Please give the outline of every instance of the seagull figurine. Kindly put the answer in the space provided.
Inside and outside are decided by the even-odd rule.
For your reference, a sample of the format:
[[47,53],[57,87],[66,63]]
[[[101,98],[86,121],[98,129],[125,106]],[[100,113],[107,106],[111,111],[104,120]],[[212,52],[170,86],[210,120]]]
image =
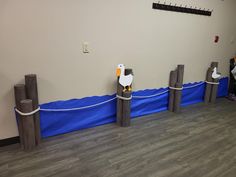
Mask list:
[[124,87],[123,92],[128,91],[126,90],[130,91],[132,90],[131,86],[133,81],[133,76],[132,74],[126,75],[125,74],[125,68],[124,64],[119,64],[117,68],[116,73],[117,77],[119,77],[119,81],[120,85],[122,85]]
[[219,79],[221,76],[221,74],[217,72],[217,68],[216,66],[213,70],[212,77],[214,79]]

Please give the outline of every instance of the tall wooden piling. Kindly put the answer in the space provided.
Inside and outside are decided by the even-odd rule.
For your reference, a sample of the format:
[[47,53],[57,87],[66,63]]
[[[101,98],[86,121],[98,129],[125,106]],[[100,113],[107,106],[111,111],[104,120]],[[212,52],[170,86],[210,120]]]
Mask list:
[[[121,126],[124,127],[129,127],[131,124],[131,119],[130,115],[131,111],[130,106],[131,100],[123,100],[123,106],[122,104],[123,109],[121,110],[123,110],[122,117],[122,122]],[[131,96],[131,91],[124,91],[126,92],[122,92],[124,93],[122,94],[124,98],[130,98]]]
[[215,103],[217,97],[218,89],[218,84],[216,83],[219,83],[219,79],[213,79],[213,82],[217,84],[212,85],[212,87],[210,99],[210,103]]
[[[116,118],[116,122],[118,126],[121,126],[122,121],[123,109],[123,105],[122,107],[123,103],[123,100],[118,98],[117,99],[117,107]],[[122,96],[123,92],[123,87],[124,86],[120,85],[119,80],[119,76],[117,79],[117,94],[118,96]]]
[[[20,116],[21,120],[22,120],[23,128],[24,132],[23,130],[24,147],[25,150],[32,150],[36,146],[35,135],[35,131],[34,116],[32,115],[28,115],[30,116]],[[20,111],[24,113],[28,113],[33,111],[33,105],[32,100],[26,99],[28,100],[22,100],[20,103]]]
[[[211,90],[210,103],[215,103],[217,96],[218,88],[218,84],[216,83],[219,83],[219,79],[213,79],[212,77],[212,82],[217,84],[213,84]],[[215,68],[219,69],[218,68],[218,62],[212,62],[211,65],[212,70]]]
[[[27,98],[32,100],[33,110],[37,109],[39,105],[38,94],[37,82],[37,78],[36,74],[28,74],[30,75],[25,75],[25,79],[26,91]],[[34,114],[34,120],[35,130],[35,134],[36,144],[39,145],[41,141],[40,121],[40,116],[39,112],[38,112]]]
[[181,108],[182,95],[182,91],[181,89],[183,88],[183,84],[184,70],[184,65],[178,65],[177,68],[177,82],[175,86],[177,88],[181,90],[175,90],[175,95],[174,108],[174,112],[176,113],[180,112]]
[[[181,100],[182,94],[182,90],[175,90],[175,96],[174,107],[174,111],[175,113],[179,113],[181,109],[181,102],[182,98]],[[183,85],[182,83],[178,82],[177,82],[175,86],[177,88],[181,89]]]
[[218,62],[212,62],[210,67],[208,68],[206,77],[206,81],[211,83],[206,83],[206,87],[204,101],[206,103],[215,103],[217,96],[218,91],[218,87],[219,79],[216,79],[212,78],[212,76],[214,68],[218,68]]
[[218,64],[220,63],[216,62],[212,62],[211,64],[211,68],[213,68],[214,70],[215,67],[218,68]]
[[178,83],[183,84],[184,72],[184,65],[178,65],[177,68],[178,77],[177,78],[177,82],[180,82]]
[[[15,100],[16,109],[20,110],[21,109],[21,105],[20,103],[21,101],[26,99],[26,89],[24,84],[18,84],[14,86],[14,90]],[[24,147],[23,130],[23,124],[21,116],[17,114],[18,129],[19,131],[20,143],[22,150]]]
[[[118,98],[117,101],[117,106],[116,121],[117,125],[121,126],[122,127],[126,127],[130,126],[130,112],[131,114],[130,106],[131,100],[125,100]],[[119,84],[119,76],[117,79],[117,95],[126,98],[130,98],[132,93],[130,92],[132,91],[122,91],[124,90],[123,86]],[[125,68],[125,75],[133,74],[133,73],[132,69],[127,68],[126,70]]]
[[[210,101],[211,94],[212,88],[212,84],[208,83],[206,83],[206,87],[205,92],[204,101],[205,103],[209,103]],[[210,68],[212,67],[208,68],[206,76],[206,81],[208,82],[212,82],[213,78],[212,80],[212,68]]]

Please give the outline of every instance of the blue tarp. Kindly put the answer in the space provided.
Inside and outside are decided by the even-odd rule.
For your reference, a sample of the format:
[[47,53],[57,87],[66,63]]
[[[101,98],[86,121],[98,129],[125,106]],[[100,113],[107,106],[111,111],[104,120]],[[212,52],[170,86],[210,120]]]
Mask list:
[[[42,137],[44,138],[74,131],[82,129],[89,128],[101,125],[110,123],[115,122],[116,118],[116,104],[115,93],[114,95],[98,96],[88,97],[80,99],[75,99],[64,101],[59,101],[43,104],[40,106],[42,110],[40,111],[41,121],[41,129]],[[131,102],[131,118],[139,117],[145,115],[156,113],[167,110],[168,100],[168,88],[163,88],[159,89],[152,89],[137,91],[133,92],[133,98]],[[197,83],[184,84],[184,89],[182,93],[182,101],[181,105],[185,106],[201,102],[203,102],[205,89],[206,84],[201,82],[195,82]],[[228,83],[228,78],[221,78],[218,93],[218,97],[223,97],[227,95]],[[158,95],[160,92],[160,95],[158,96],[147,98],[139,98],[139,96],[143,96]],[[84,107],[86,108],[77,110],[67,111],[67,109],[79,108]],[[92,107],[88,107],[91,105],[96,105],[98,106]],[[66,109],[63,111],[56,111],[60,109]],[[49,109],[54,109],[51,111],[46,111]],[[104,103],[105,104],[97,105],[100,103]],[[105,101],[110,100],[109,103]]]

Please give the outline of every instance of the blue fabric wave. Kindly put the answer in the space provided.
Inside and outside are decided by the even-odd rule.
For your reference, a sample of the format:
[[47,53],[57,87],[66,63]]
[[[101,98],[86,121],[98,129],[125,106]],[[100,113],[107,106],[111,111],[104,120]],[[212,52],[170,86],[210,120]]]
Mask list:
[[[54,112],[40,110],[41,121],[41,129],[42,137],[44,138],[57,135],[79,130],[93,127],[101,125],[115,122],[116,118],[116,101],[115,99],[101,105],[86,109],[70,111],[66,111]],[[133,98],[131,102],[131,117],[134,118],[142,116],[156,113],[167,110],[168,104],[168,88],[161,88],[159,89],[150,89],[138,91],[133,92]],[[49,103],[43,104],[40,107],[43,109],[68,109],[88,106],[100,103],[111,99],[115,97],[115,93],[114,95],[97,96],[89,97],[78,99],[74,99],[63,101],[57,101]],[[184,87],[199,86],[191,88],[184,89],[182,93],[182,101],[181,105],[185,106],[198,103],[204,101],[204,95],[206,84],[198,84],[202,82],[198,82],[194,83],[184,84]],[[218,97],[223,97],[227,95],[228,85],[228,78],[221,78],[218,91]],[[153,97],[144,99],[136,98],[134,97],[142,96],[149,96],[151,95],[159,95]]]

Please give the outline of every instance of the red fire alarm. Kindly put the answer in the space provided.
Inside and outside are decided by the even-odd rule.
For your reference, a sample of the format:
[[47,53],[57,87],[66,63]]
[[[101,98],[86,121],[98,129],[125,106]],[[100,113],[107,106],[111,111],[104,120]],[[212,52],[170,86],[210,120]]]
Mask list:
[[215,36],[215,38],[214,42],[217,43],[219,42],[219,36]]

